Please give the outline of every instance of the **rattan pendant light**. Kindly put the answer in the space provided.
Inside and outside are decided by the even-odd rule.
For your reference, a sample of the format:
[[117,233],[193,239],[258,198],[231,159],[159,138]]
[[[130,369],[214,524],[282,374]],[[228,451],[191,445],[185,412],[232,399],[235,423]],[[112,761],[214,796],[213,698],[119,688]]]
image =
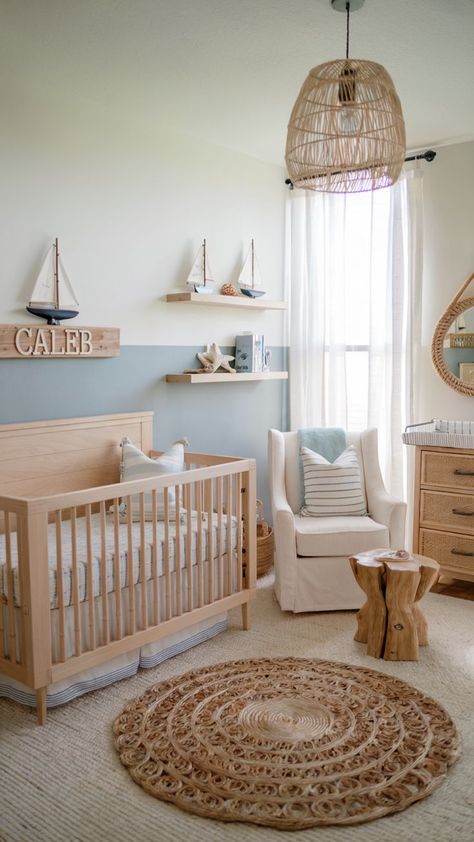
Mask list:
[[404,121],[400,101],[391,78],[383,66],[374,62],[349,58],[349,15],[363,5],[364,0],[331,0],[332,7],[347,14],[346,58],[328,62],[311,69],[294,105],[289,122],[285,157],[290,179],[294,187],[320,191],[346,193],[367,191],[389,186],[397,181],[403,164],[406,148]]

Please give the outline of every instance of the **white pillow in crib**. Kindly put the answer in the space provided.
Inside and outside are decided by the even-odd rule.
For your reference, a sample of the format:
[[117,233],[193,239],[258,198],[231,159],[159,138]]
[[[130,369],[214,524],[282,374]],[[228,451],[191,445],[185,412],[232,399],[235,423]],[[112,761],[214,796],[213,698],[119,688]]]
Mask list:
[[[187,439],[182,439],[174,443],[169,450],[156,459],[149,458],[126,437],[121,441],[122,455],[120,481],[125,482],[184,472],[185,468],[184,455],[184,447],[188,445]],[[174,519],[176,515],[176,502],[175,485],[170,485],[168,492],[169,519]],[[157,520],[164,520],[164,508],[163,491],[157,491]],[[149,492],[145,496],[144,512],[145,520],[152,520],[152,496]],[[135,521],[140,519],[140,502],[137,495],[132,496],[132,519]],[[126,502],[121,508],[121,519],[126,520]]]

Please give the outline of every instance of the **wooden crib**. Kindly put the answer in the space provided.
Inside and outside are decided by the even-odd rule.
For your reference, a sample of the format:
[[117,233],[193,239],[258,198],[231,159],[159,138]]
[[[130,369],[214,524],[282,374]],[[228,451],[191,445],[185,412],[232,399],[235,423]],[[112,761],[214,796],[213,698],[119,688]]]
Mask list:
[[[254,460],[187,453],[185,472],[120,484],[120,441],[125,435],[148,456],[160,455],[151,449],[153,412],[114,415],[5,425],[0,428],[0,671],[36,692],[38,722],[45,723],[47,686],[234,607],[241,605],[243,628],[250,628],[249,602],[256,592],[256,473]],[[171,514],[167,498],[172,487],[176,495],[176,511]],[[158,495],[165,508],[162,522],[156,520]],[[145,516],[145,501],[152,502],[152,518]],[[140,513],[132,521],[132,510]]]

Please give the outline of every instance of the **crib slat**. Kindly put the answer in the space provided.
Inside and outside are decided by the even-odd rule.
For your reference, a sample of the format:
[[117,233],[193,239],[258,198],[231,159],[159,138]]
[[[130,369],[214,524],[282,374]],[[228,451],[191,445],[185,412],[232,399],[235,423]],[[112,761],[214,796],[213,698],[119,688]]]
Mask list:
[[96,634],[95,623],[94,602],[93,579],[93,564],[92,543],[91,520],[91,504],[86,504],[85,508],[86,520],[86,556],[87,574],[86,601],[88,605],[89,644],[89,649],[93,651],[96,647]]
[[65,621],[64,598],[64,584],[62,554],[62,514],[61,510],[56,510],[55,514],[56,538],[56,584],[58,604],[59,650],[59,658],[62,663],[66,660],[65,635]]
[[217,585],[218,597],[220,600],[223,596],[224,591],[223,586],[223,545],[222,541],[223,537],[223,477],[219,476],[217,479]]
[[[0,658],[5,658],[4,635],[5,631],[3,618],[4,614],[4,604],[6,601],[6,596],[2,594],[0,597]],[[5,585],[4,586],[4,590],[6,590]]]
[[[5,654],[4,639],[5,630],[3,620],[3,613],[4,603],[6,603],[6,598],[4,594],[0,599],[0,658],[5,658]],[[14,661],[11,662],[14,663]]]
[[100,535],[101,547],[100,582],[102,609],[102,643],[106,644],[110,642],[108,601],[107,576],[107,557],[106,534],[106,524],[105,501],[101,501],[99,508]]
[[133,575],[133,537],[132,514],[132,497],[128,496],[126,499],[127,521],[127,576],[129,625],[128,630],[128,634],[134,634],[136,630],[135,597]]
[[168,487],[163,488],[164,529],[164,564],[165,586],[165,605],[166,619],[171,619],[171,584],[170,565],[169,542],[169,496]]
[[71,552],[72,564],[71,568],[72,578],[72,599],[74,622],[75,656],[81,655],[82,649],[81,618],[80,605],[80,597],[77,558],[77,515],[76,508],[72,508],[70,513],[71,533]]
[[201,481],[194,482],[196,504],[197,520],[197,546],[196,550],[197,560],[198,596],[198,604],[201,608],[204,604],[204,575],[202,551],[202,490]]
[[181,563],[181,530],[180,526],[181,518],[181,509],[180,504],[181,494],[181,490],[180,486],[175,486],[175,564],[176,601],[176,613],[179,617],[182,613],[182,586]]
[[226,550],[225,577],[225,597],[231,594],[231,572],[232,550],[232,475],[227,475],[226,479],[227,483],[226,517]]
[[187,483],[185,487],[186,526],[185,541],[186,566],[187,576],[187,610],[192,611],[194,607],[193,573],[192,558],[192,494],[191,483]]
[[212,479],[205,480],[206,490],[205,492],[207,504],[207,525],[208,529],[207,538],[207,558],[208,580],[208,587],[207,602],[212,604],[214,597],[214,538],[213,515],[213,488]]
[[152,558],[151,562],[152,566],[153,608],[153,621],[156,626],[161,621],[160,599],[158,583],[158,545],[157,522],[157,493],[154,488],[152,491]]
[[[7,591],[8,609],[9,643],[9,654],[10,660],[14,663],[18,663],[17,653],[16,632],[15,616],[14,597],[14,585],[11,548],[10,513],[6,511],[4,515],[5,519],[5,538],[6,560]],[[3,644],[3,635],[2,637],[2,646]]]
[[141,590],[141,628],[144,629],[148,628],[148,615],[147,592],[146,567],[145,534],[145,496],[143,492],[140,495],[140,554],[139,563]]
[[114,537],[114,571],[113,575],[114,581],[115,609],[115,639],[121,639],[123,634],[122,625],[122,610],[121,587],[120,560],[120,543],[119,498],[113,499],[113,515]]
[[237,549],[236,553],[237,569],[237,591],[240,592],[243,588],[242,559],[242,474],[239,473],[235,475],[236,489],[236,515],[237,537]]
[[[4,594],[0,594],[0,658],[5,658],[4,634],[5,632],[4,621],[4,605],[7,600],[6,594],[7,588],[7,582],[4,581],[3,587],[4,589]],[[10,540],[9,531],[10,526],[9,521],[9,512],[4,512],[5,543]],[[8,531],[8,540],[6,535]]]

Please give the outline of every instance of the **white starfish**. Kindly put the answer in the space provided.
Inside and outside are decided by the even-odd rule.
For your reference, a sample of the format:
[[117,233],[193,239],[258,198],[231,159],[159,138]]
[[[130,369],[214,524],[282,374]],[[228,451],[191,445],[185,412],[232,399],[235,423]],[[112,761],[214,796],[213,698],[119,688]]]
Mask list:
[[214,373],[220,368],[222,368],[230,373],[235,374],[235,369],[230,366],[230,362],[234,360],[234,356],[227,355],[222,353],[218,343],[212,343],[207,352],[197,353],[197,357],[203,366],[206,373]]

